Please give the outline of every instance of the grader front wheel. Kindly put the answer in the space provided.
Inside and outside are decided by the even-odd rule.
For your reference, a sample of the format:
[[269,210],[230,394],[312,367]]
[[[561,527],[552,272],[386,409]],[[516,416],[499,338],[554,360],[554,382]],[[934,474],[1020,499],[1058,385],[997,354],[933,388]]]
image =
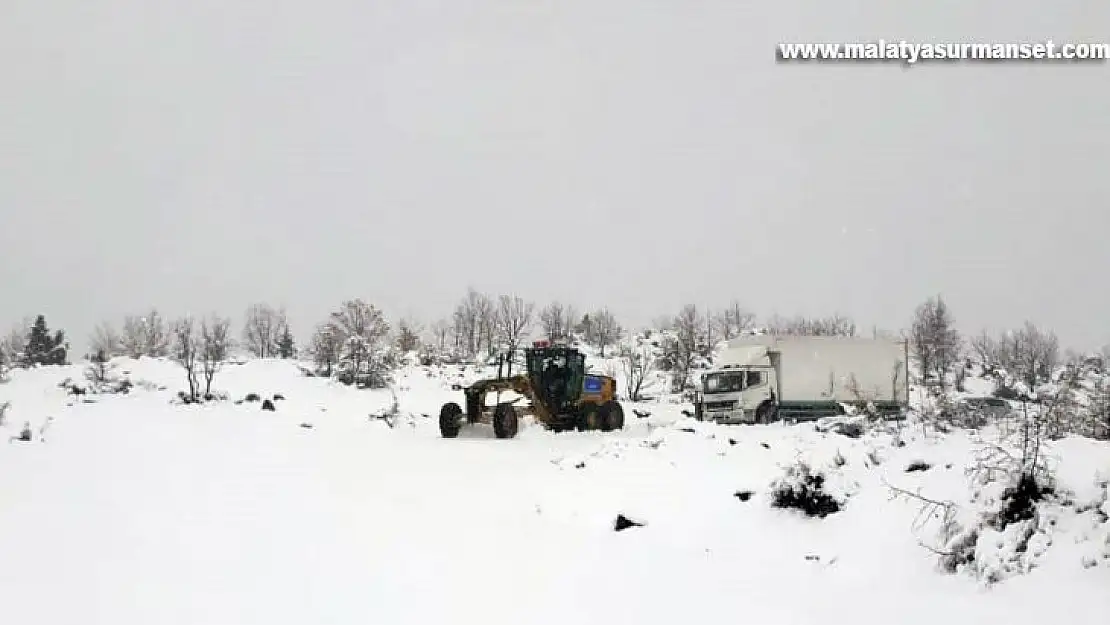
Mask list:
[[461,426],[462,408],[456,403],[450,402],[443,405],[440,412],[439,423],[441,434],[444,438],[454,438],[458,436]]

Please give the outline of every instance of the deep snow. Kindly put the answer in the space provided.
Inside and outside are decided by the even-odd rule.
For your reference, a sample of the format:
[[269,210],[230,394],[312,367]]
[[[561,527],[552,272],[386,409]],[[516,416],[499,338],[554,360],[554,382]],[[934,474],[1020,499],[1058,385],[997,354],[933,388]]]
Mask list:
[[[498,440],[482,426],[449,441],[439,437],[435,416],[442,402],[460,397],[449,385],[478,375],[455,367],[405,369],[396,382],[401,417],[392,426],[369,416],[391,405],[390,392],[355,390],[303,375],[288,361],[255,361],[226,367],[215,384],[232,397],[285,395],[272,413],[254,403],[183,406],[170,402],[183,380],[181,369],[166,361],[118,361],[140,387],[128,395],[73,397],[57,386],[65,377],[81,380],[82,366],[16,371],[0,389],[0,402],[12,401],[2,434],[6,440],[30,420],[37,440],[0,445],[0,618],[9,623],[153,624],[414,623],[981,623],[1040,623],[1065,616],[1070,623],[1105,623],[1110,616],[1110,509],[1104,480],[1110,476],[1110,445],[1073,437],[1052,444],[1060,484],[1074,502],[1047,510],[1043,530],[1023,554],[1004,553],[1010,542],[981,541],[984,565],[1024,569],[989,588],[970,575],[941,573],[935,556],[917,543],[934,538],[927,527],[918,529],[919,502],[893,498],[883,482],[962,504],[971,519],[973,487],[963,472],[975,442],[963,432],[944,435],[908,427],[899,448],[889,432],[854,438],[816,432],[812,425],[718,426],[687,420],[676,403],[644,404],[651,417],[638,420],[626,404],[627,428],[617,433],[550,433],[527,423],[515,440]],[[769,485],[798,457],[830,472],[830,490],[846,498],[845,510],[819,521],[770,507]],[[645,524],[614,533],[618,513]],[[931,464],[928,471],[904,472],[915,459]],[[733,496],[740,489],[754,492],[747,502]],[[52,416],[43,441],[37,430]]]

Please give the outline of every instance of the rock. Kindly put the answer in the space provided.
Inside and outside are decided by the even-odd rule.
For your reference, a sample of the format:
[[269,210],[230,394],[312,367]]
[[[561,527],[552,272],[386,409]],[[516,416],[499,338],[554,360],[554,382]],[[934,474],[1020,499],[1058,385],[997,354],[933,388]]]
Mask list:
[[614,530],[619,532],[633,527],[640,527],[644,525],[643,523],[629,519],[622,514],[619,514],[614,523]]
[[248,393],[244,399],[247,402],[256,402],[261,400],[260,396],[256,393]]
[[754,493],[749,490],[742,490],[735,493],[734,492],[734,496],[743,502],[749,501]]
[[269,398],[262,403],[261,409],[265,411],[275,411],[276,409],[274,404]]

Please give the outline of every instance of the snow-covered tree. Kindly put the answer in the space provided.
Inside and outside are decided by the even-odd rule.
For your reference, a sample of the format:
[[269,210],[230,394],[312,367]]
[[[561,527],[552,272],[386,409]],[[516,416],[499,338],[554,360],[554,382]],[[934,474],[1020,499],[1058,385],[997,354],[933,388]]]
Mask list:
[[942,392],[946,387],[947,375],[959,360],[960,346],[960,337],[949,309],[941,297],[937,296],[929,299],[917,308],[910,333],[910,343],[912,354],[919,364],[925,386],[936,385]]
[[313,358],[318,373],[328,377],[333,376],[334,368],[338,365],[341,349],[341,338],[337,329],[327,322],[318,326],[314,332],[310,344],[309,351]]
[[7,335],[0,340],[0,356],[9,368],[20,366],[24,363],[24,351],[26,346],[27,338],[31,329],[33,320],[30,318],[25,318],[20,323],[13,326]]
[[328,323],[331,332],[339,346],[339,365],[347,378],[352,384],[364,376],[372,377],[380,373],[384,365],[383,358],[390,327],[380,310],[360,299],[345,301],[339,310],[331,314]]
[[422,325],[414,319],[406,318],[398,322],[397,330],[396,343],[398,349],[402,354],[415,351],[421,346],[420,334],[423,329]]
[[109,322],[103,322],[97,325],[89,339],[89,344],[91,352],[94,356],[101,353],[109,358],[123,354],[123,342],[121,336]]
[[166,327],[165,321],[157,309],[151,309],[146,315],[138,316],[129,316],[125,318],[122,331],[122,347],[125,353],[135,359],[144,356],[157,358],[166,357],[170,353],[171,344],[174,339],[172,331]]
[[990,361],[983,363],[989,366],[999,366],[1011,376],[1032,388],[1049,381],[1060,363],[1059,342],[1054,332],[1042,330],[1031,322],[1026,322],[1022,328],[1005,332],[996,338],[983,334],[972,341],[974,351]]
[[38,315],[28,335],[23,356],[26,366],[43,365],[61,365],[66,364],[68,347],[65,342],[64,332],[60,330],[51,335],[43,315]]
[[600,351],[600,357],[605,357],[605,352],[606,348],[613,345],[620,339],[623,329],[612,313],[606,308],[601,308],[591,315],[592,344],[596,345]]
[[89,364],[85,370],[85,377],[94,392],[101,393],[112,390],[120,390],[114,372],[116,367],[111,362],[111,355],[103,349],[98,349],[89,357]]
[[288,324],[286,324],[278,341],[277,346],[277,352],[279,357],[283,359],[291,359],[295,357],[297,352],[294,338]]

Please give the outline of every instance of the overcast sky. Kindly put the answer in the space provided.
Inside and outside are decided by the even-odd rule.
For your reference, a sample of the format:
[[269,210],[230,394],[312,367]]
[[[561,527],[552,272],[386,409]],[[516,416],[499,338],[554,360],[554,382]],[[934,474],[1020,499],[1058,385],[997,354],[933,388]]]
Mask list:
[[363,297],[394,315],[445,316],[467,287],[608,307],[629,324],[645,322],[690,302],[705,306],[738,299],[759,314],[850,314],[864,326],[905,327],[916,304],[935,292],[946,296],[963,330],[1013,326],[1027,319],[1055,329],[1067,345],[1093,348],[1110,341],[1110,294],[1106,287],[1110,224],[1110,66],[1104,64],[786,65],[775,63],[776,42],[896,39],[984,42],[1038,40],[1110,41],[1110,4],[1102,0],[893,3],[885,0],[781,2],[685,0],[313,0],[102,0],[2,0],[0,21],[0,325],[40,312],[83,348],[93,324],[156,305],[168,315],[215,310],[238,319],[252,300],[285,305],[301,338],[343,299]]

